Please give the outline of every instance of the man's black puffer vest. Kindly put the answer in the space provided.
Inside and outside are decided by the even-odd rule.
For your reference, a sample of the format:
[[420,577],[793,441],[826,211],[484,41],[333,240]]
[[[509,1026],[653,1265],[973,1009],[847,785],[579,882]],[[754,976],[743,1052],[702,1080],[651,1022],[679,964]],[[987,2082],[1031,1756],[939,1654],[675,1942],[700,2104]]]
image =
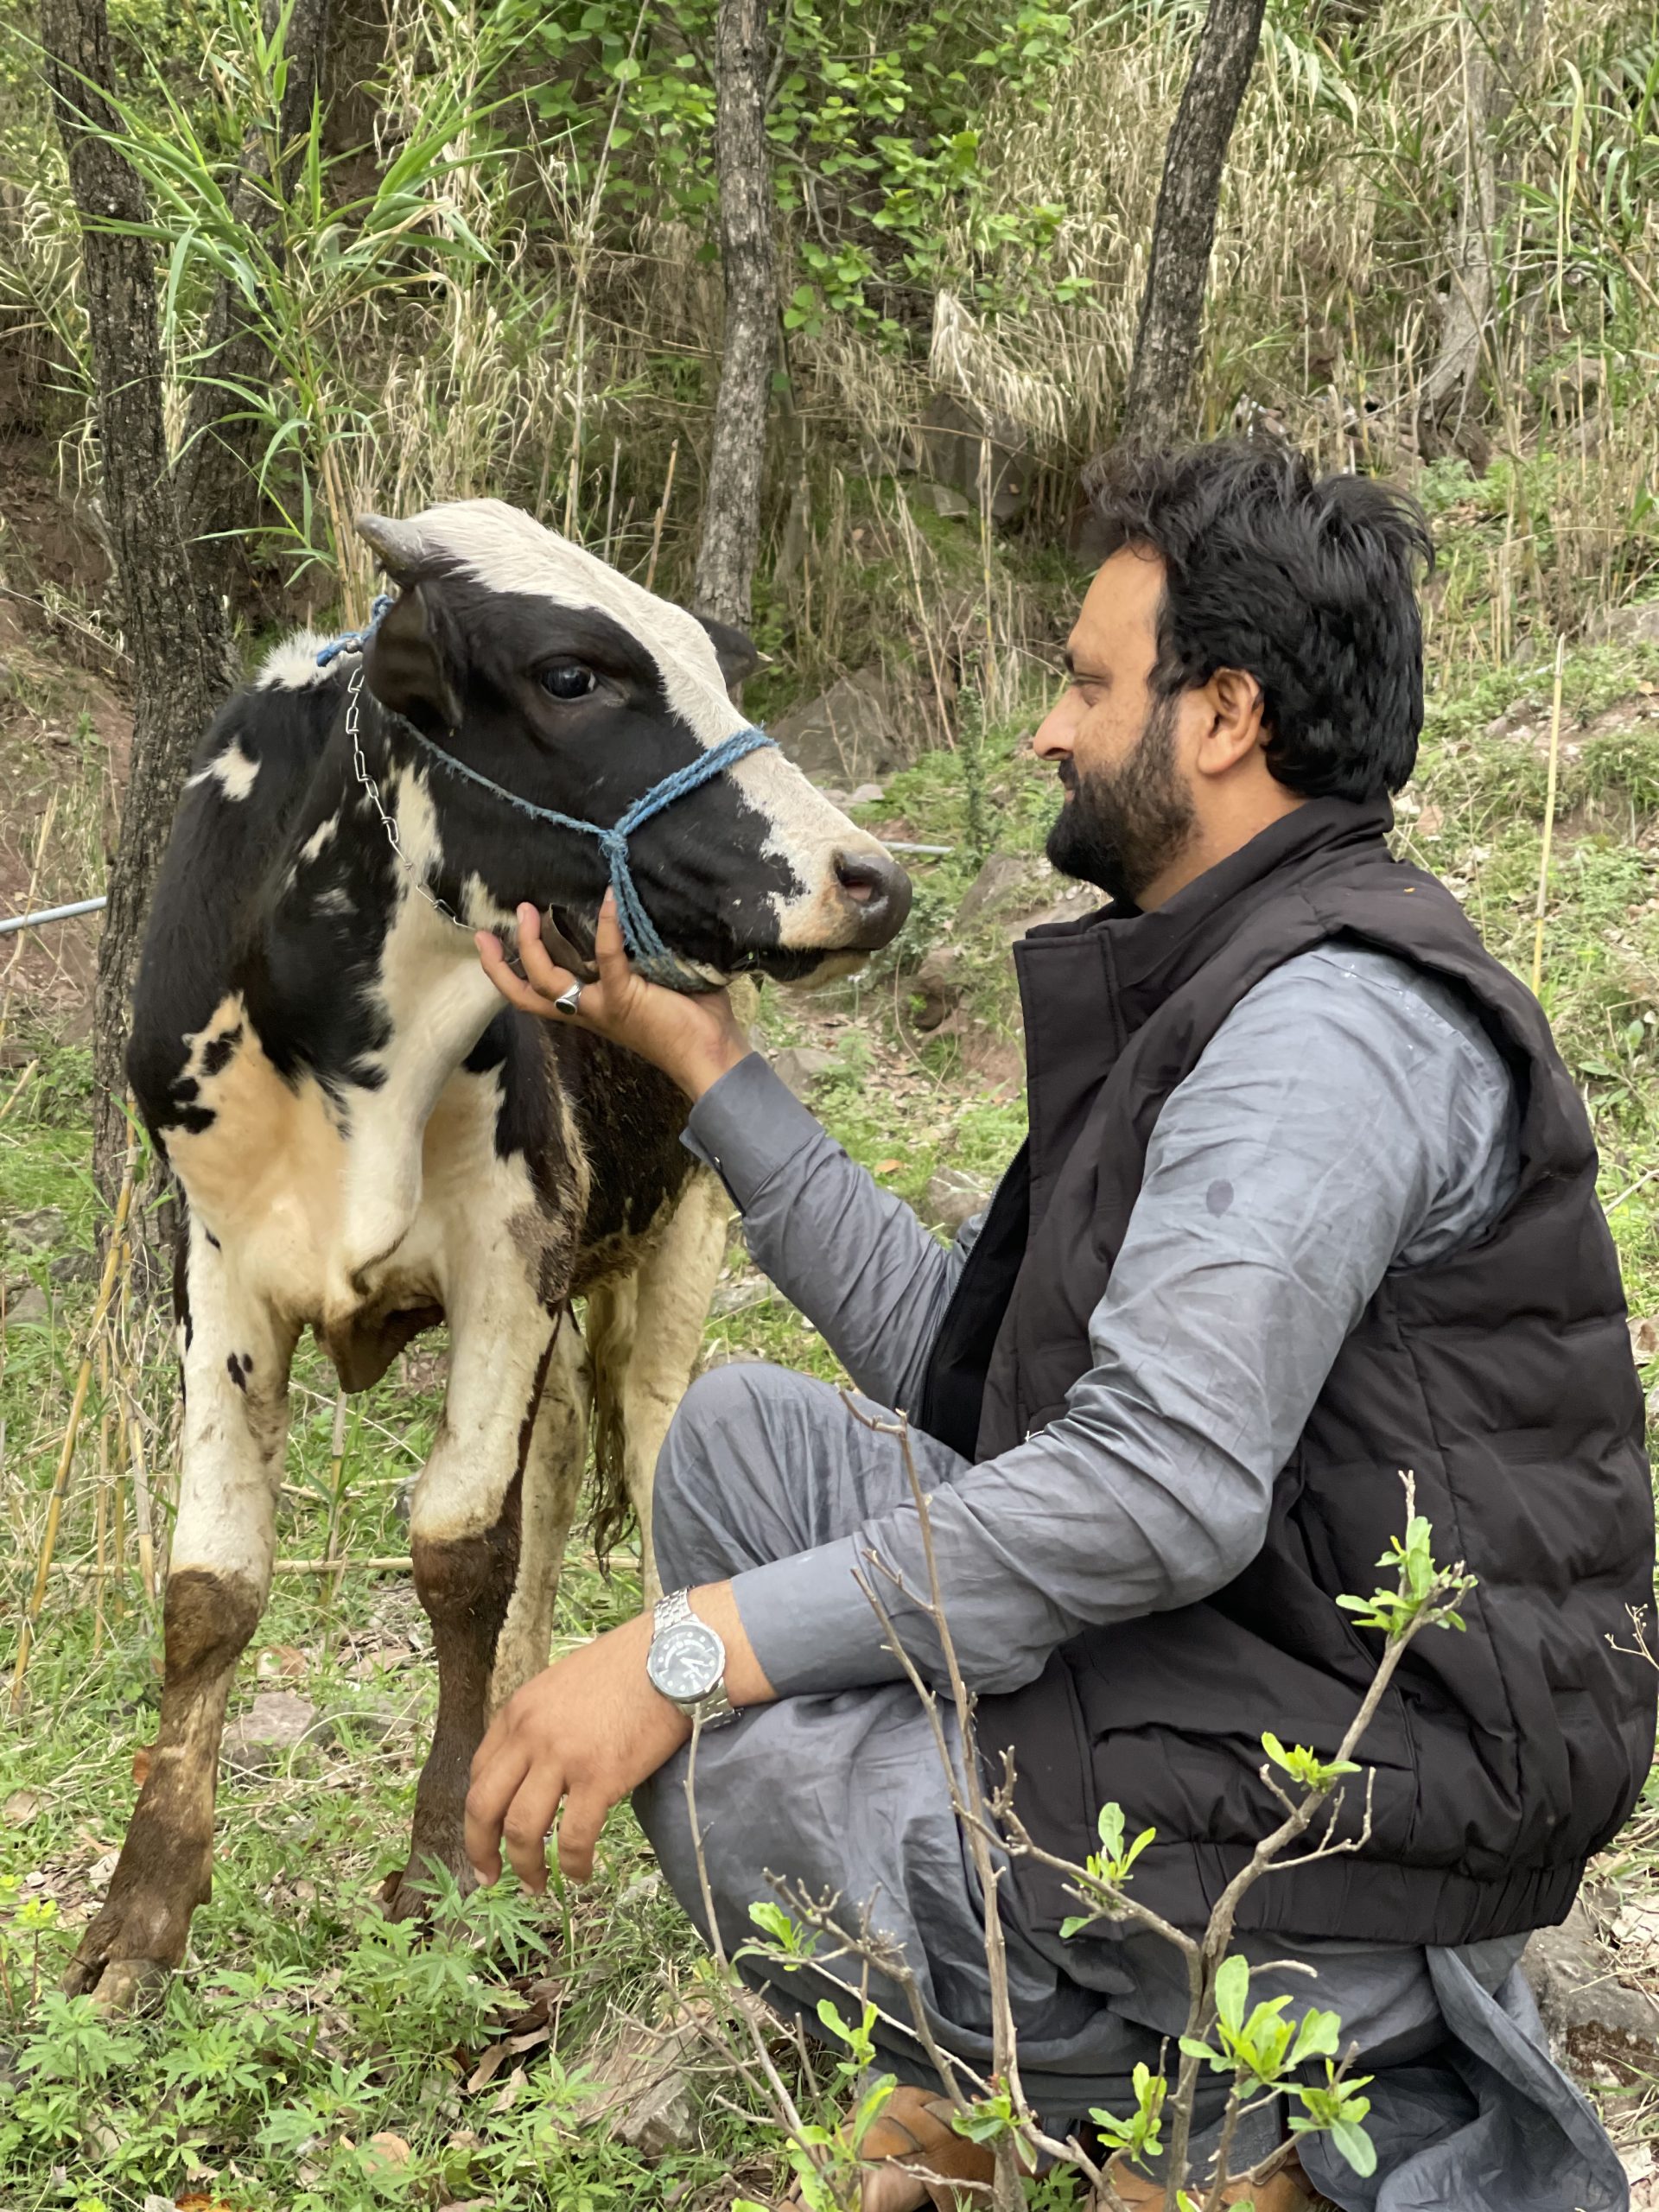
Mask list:
[[[1376,1564],[1405,1519],[1401,1471],[1410,1470],[1441,1561],[1464,1560],[1479,1580],[1463,1606],[1467,1631],[1427,1630],[1414,1643],[1360,1751],[1375,1772],[1370,1833],[1357,1851],[1273,1874],[1248,1894],[1241,1923],[1298,1936],[1454,1945],[1554,1923],[1567,1911],[1588,1855],[1610,1839],[1632,1807],[1653,1753],[1656,1672],[1632,1651],[1631,1610],[1651,1605],[1654,1514],[1616,1252],[1595,1195],[1596,1157],[1586,1116],[1534,998],[1482,946],[1449,892],[1387,851],[1388,809],[1322,799],[1306,804],[1150,914],[1118,911],[1033,932],[1017,950],[1027,1038],[1030,1138],[1000,1192],[945,1318],[920,1424],[982,1459],[1007,1450],[1063,1412],[1067,1391],[1091,1363],[1087,1330],[1127,1229],[1158,1114],[1235,1005],[1278,964],[1333,937],[1363,941],[1442,978],[1471,1000],[1514,1071],[1522,1103],[1521,1184],[1486,1236],[1443,1262],[1389,1274],[1345,1344],[1277,1485],[1265,1546],[1243,1574],[1201,1604],[1080,1634],[1026,1688],[981,1701],[982,1743],[1015,1748],[1021,1813],[1040,1844],[1081,1859],[1107,1799],[1158,1835],[1135,1867],[1135,1894],[1176,1923],[1196,1927],[1281,1810],[1259,1778],[1263,1731],[1330,1752],[1363,1696],[1381,1647],[1333,1603],[1385,1581]],[[1021,1914],[1048,1928],[1077,1908],[1055,1879],[1027,1860],[1014,1870]],[[1348,1791],[1337,1834],[1362,1835],[1363,1784]]]

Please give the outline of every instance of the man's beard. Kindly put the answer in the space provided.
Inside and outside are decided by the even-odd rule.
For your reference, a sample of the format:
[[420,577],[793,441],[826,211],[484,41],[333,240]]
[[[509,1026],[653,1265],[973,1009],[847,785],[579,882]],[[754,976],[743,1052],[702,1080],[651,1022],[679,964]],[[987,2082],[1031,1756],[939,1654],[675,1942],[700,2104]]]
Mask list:
[[1134,751],[1116,767],[1080,774],[1070,757],[1061,762],[1060,777],[1070,795],[1046,837],[1046,855],[1060,874],[1096,885],[1114,900],[1137,905],[1142,894],[1187,844],[1195,827],[1195,809],[1177,769],[1173,746],[1177,697],[1172,696],[1153,706]]

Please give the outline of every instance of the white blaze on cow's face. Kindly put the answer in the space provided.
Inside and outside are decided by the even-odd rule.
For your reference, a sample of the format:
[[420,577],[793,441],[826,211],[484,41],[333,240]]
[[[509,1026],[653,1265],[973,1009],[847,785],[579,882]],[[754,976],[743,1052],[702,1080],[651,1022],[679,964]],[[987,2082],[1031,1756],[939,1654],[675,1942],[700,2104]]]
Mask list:
[[[711,633],[693,614],[646,590],[580,547],[501,501],[477,499],[435,506],[404,523],[365,516],[358,526],[399,583],[454,579],[473,588],[467,621],[478,624],[480,591],[518,607],[541,601],[557,609],[597,616],[617,626],[654,669],[671,726],[708,750],[751,726],[732,699]],[[823,959],[839,951],[861,956],[894,935],[908,906],[908,882],[878,840],[850,823],[773,747],[749,753],[725,772],[748,809],[765,824],[763,855],[772,863],[769,936],[778,951],[810,956],[807,967],[840,971],[855,961]],[[651,773],[634,797],[658,779]],[[695,796],[675,805],[694,808]]]

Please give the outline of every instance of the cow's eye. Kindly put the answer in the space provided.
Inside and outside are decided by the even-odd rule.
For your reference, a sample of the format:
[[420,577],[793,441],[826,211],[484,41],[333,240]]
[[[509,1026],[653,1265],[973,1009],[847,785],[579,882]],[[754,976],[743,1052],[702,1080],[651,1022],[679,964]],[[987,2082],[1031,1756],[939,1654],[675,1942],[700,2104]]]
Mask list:
[[576,700],[589,695],[595,687],[595,678],[591,670],[577,662],[552,664],[539,672],[538,682],[553,698],[566,702]]

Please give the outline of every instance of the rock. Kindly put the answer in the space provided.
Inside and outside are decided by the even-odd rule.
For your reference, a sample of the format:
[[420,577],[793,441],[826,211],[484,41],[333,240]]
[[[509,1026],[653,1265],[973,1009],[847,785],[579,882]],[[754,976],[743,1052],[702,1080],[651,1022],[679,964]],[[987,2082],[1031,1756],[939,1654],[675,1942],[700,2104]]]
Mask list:
[[1034,865],[1028,857],[1012,855],[992,855],[984,861],[963,897],[956,918],[957,927],[968,927],[982,916],[1009,902],[1014,896],[1028,893]]
[[234,1720],[226,1727],[223,1741],[223,1758],[228,1770],[247,1776],[267,1773],[285,1764],[302,1744],[317,1742],[318,1707],[291,1692],[279,1691],[257,1694],[248,1713]]
[[93,1253],[80,1251],[69,1251],[57,1255],[51,1262],[48,1272],[52,1283],[60,1284],[79,1281],[98,1281],[101,1271],[99,1262]]
[[963,493],[950,486],[937,482],[929,482],[923,486],[924,494],[930,501],[938,514],[945,518],[959,518],[971,517],[975,512],[974,506]]
[[613,2132],[618,2139],[652,2160],[693,2148],[696,2139],[696,2118],[688,2077],[674,2070],[650,2085],[624,2109],[615,2122]]
[[1659,2063],[1659,2008],[1647,1996],[1616,1980],[1616,1956],[1600,1942],[1580,1901],[1560,1927],[1538,1931],[1529,1939],[1522,1963],[1554,2050],[1582,2079],[1624,2084],[1639,2075],[1652,2075]]
[[930,950],[909,981],[908,988],[921,1001],[912,1016],[913,1026],[921,1032],[937,1031],[962,998],[963,957],[959,946],[938,946]]
[[7,1798],[0,1810],[0,1817],[8,1826],[23,1826],[33,1821],[44,1801],[44,1793],[40,1789],[26,1787],[13,1791]]
[[11,1249],[23,1253],[49,1249],[61,1243],[67,1233],[66,1217],[60,1210],[49,1206],[12,1215],[6,1224],[6,1240]]
[[885,796],[885,785],[877,782],[869,782],[860,785],[849,794],[846,803],[851,805],[865,805],[880,801]]
[[989,1203],[990,1193],[982,1182],[961,1170],[947,1167],[940,1169],[930,1179],[924,1193],[923,1210],[926,1220],[955,1234],[972,1215],[982,1211]]
[[[403,1727],[410,1717],[408,1713],[388,1700],[372,1700],[366,1703],[340,1711],[336,1717],[339,1729],[364,1741],[384,1742]],[[334,1733],[332,1723],[327,1732]]]
[[1644,1364],[1659,1357],[1659,1316],[1629,1317],[1627,1323],[1632,1356],[1637,1364]]
[[1659,600],[1650,600],[1618,608],[1606,615],[1599,626],[1601,638],[1605,641],[1625,645],[1659,645]]
[[1091,886],[1078,886],[1049,904],[1019,910],[1007,917],[1002,924],[1002,933],[1009,943],[1014,943],[1037,927],[1084,919],[1099,910],[1103,903],[1103,894]]
[[1027,509],[1035,481],[1026,434],[1011,417],[981,409],[950,392],[940,392],[930,404],[922,421],[925,465],[937,483],[962,493],[969,513],[977,516],[988,493],[989,514],[995,523],[1013,522]]
[[776,1055],[772,1061],[773,1070],[796,1096],[805,1102],[813,1088],[820,1082],[842,1071],[842,1063],[836,1054],[817,1047],[801,1046],[787,1048]]
[[709,1311],[712,1318],[725,1318],[768,1302],[775,1294],[773,1287],[764,1279],[753,1275],[743,1275],[718,1287],[711,1300]]
[[0,659],[0,701],[9,699],[15,694],[16,688],[15,674],[10,664]]
[[37,1285],[30,1282],[7,1300],[5,1320],[7,1326],[49,1323],[51,1308],[46,1294]]
[[871,666],[840,680],[818,697],[795,708],[771,726],[771,734],[788,758],[815,781],[849,791],[902,763],[903,746],[896,719],[897,702],[878,667]]

